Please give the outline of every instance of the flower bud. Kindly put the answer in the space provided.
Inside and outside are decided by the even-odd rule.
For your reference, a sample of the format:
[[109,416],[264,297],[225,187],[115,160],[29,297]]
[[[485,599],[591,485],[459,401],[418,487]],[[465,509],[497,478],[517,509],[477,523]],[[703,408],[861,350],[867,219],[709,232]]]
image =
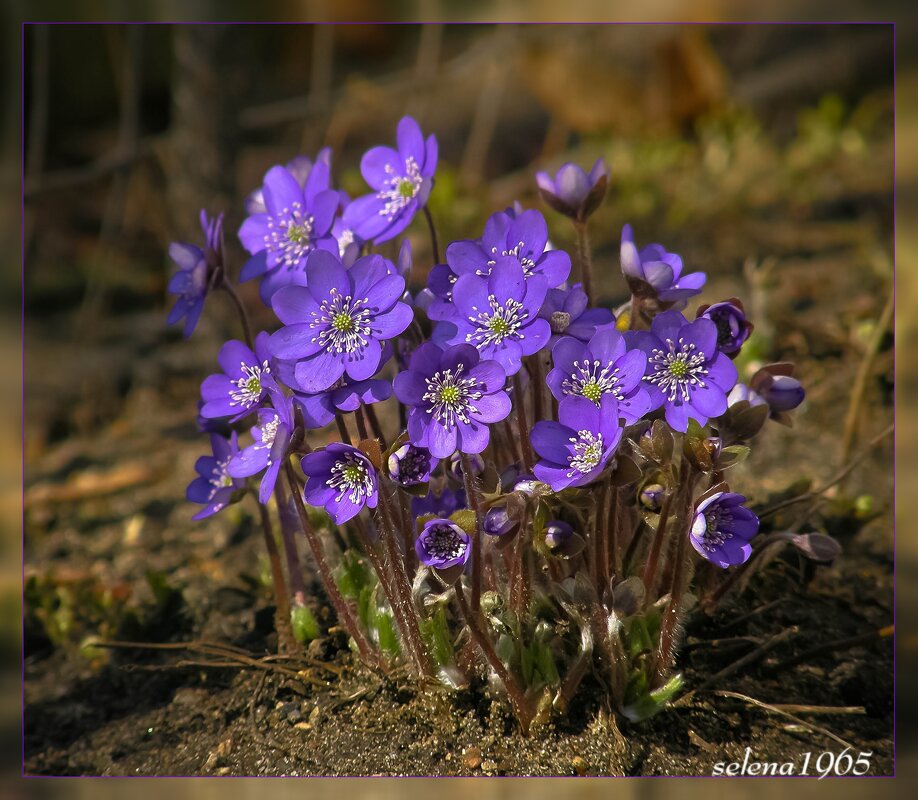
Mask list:
[[603,160],[599,158],[588,175],[578,164],[565,163],[557,172],[553,180],[546,172],[537,172],[536,179],[542,199],[554,210],[579,222],[584,222],[599,206],[606,193],[608,182],[608,170]]
[[736,356],[752,331],[752,324],[747,321],[741,301],[735,299],[730,300],[699,308],[698,317],[704,317],[715,323],[718,333],[717,347],[722,352],[731,357]]
[[805,397],[805,391],[800,382],[791,376],[783,375],[776,375],[771,382],[759,392],[772,411],[778,412],[789,411],[800,405]]
[[519,522],[512,517],[506,506],[494,506],[487,511],[483,525],[483,531],[492,536],[504,536],[512,533],[519,527]]
[[549,521],[546,527],[545,543],[552,555],[561,558],[571,558],[579,554],[585,548],[585,542],[583,538],[573,531],[570,525],[559,520]]
[[[450,476],[460,483],[464,483],[464,479],[462,465],[462,453],[456,452],[450,457],[448,469]],[[480,454],[468,454],[467,458],[472,467],[473,476],[477,476],[481,475],[485,467],[484,460]]]
[[422,484],[430,480],[431,473],[436,466],[437,461],[426,448],[416,446],[410,443],[406,443],[390,454],[387,463],[388,475],[392,481],[404,487]]
[[661,509],[663,500],[665,496],[665,490],[663,486],[657,483],[653,483],[645,486],[641,491],[639,496],[641,504],[650,511],[657,512]]

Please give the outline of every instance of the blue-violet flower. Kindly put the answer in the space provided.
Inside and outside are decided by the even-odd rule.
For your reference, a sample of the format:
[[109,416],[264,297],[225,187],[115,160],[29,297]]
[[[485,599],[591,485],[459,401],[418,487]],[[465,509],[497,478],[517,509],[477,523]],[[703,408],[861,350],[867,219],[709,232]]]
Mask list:
[[187,488],[186,496],[189,501],[204,505],[203,509],[194,515],[192,519],[201,520],[218,512],[231,502],[234,493],[245,488],[245,481],[233,478],[228,472],[228,466],[232,458],[239,452],[237,435],[234,431],[228,439],[216,434],[210,434],[213,456],[202,456],[196,461],[195,469],[199,477],[195,478]]
[[295,377],[298,388],[308,393],[324,392],[346,373],[352,380],[360,381],[372,377],[380,366],[383,354],[383,342],[403,332],[413,320],[413,309],[399,301],[404,291],[404,278],[391,273],[382,257],[375,254],[358,259],[350,269],[345,268],[335,254],[317,250],[308,257],[308,286],[285,286],[272,296],[272,307],[285,326],[271,336],[270,347],[276,358],[296,361]]
[[432,186],[438,158],[437,138],[431,135],[425,140],[418,124],[413,118],[406,116],[400,120],[397,130],[397,150],[384,146],[373,147],[365,153],[361,161],[361,174],[374,192],[354,200],[348,205],[344,215],[344,223],[362,239],[381,243],[393,238],[409,225],[417,211],[425,206]]
[[731,360],[717,349],[718,328],[710,319],[701,318],[689,323],[679,311],[669,310],[654,317],[650,331],[640,331],[629,334],[628,341],[647,353],[647,371],[644,377],[645,386],[650,393],[653,408],[664,407],[666,420],[673,429],[683,432],[687,430],[689,418],[693,418],[701,425],[725,412],[727,405],[726,395],[736,383],[737,371]]
[[642,382],[647,366],[647,355],[640,349],[628,349],[624,335],[614,329],[607,329],[596,332],[587,344],[567,336],[561,338],[552,350],[553,367],[545,379],[553,395],[559,401],[568,396],[586,397],[598,406],[603,396],[611,394],[618,402],[618,412],[627,425],[633,424],[652,408],[651,397]]
[[604,394],[599,405],[588,399],[578,396],[566,396],[559,404],[559,422],[541,420],[534,425],[530,436],[533,447],[541,458],[534,468],[535,477],[549,485],[556,492],[568,487],[586,485],[597,478],[609,462],[621,438],[622,428],[619,423],[618,403],[612,394]]
[[394,389],[397,398],[410,409],[407,422],[409,436],[413,444],[427,448],[436,458],[447,458],[457,451],[471,454],[483,452],[489,441],[488,424],[500,421],[507,417],[511,409],[510,399],[504,389],[507,374],[497,361],[481,360],[478,350],[469,345],[459,344],[444,351],[429,341],[412,352],[408,368],[395,378]]
[[326,447],[308,454],[301,461],[302,470],[307,477],[304,495],[307,502],[315,507],[323,507],[337,524],[343,524],[358,514],[363,507],[375,508],[378,501],[378,481],[376,472],[368,458],[358,449],[342,443],[332,443]]
[[199,413],[206,418],[218,418],[231,417],[233,422],[242,418],[262,404],[269,391],[277,386],[271,368],[271,358],[268,348],[269,334],[262,332],[255,337],[255,353],[241,341],[232,340],[224,344],[218,356],[218,362],[224,372],[208,376],[201,384],[201,395],[204,402]]
[[701,501],[696,509],[691,531],[690,540],[696,551],[706,559],[723,568],[744,563],[749,557],[752,550],[749,540],[758,532],[759,520],[754,513],[742,505],[746,498],[742,495],[730,492],[717,492]]

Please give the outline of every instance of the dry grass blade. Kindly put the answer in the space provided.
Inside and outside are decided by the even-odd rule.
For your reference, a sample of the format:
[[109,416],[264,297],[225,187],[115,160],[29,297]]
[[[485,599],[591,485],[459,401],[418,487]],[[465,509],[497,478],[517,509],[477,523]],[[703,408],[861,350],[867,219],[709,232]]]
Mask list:
[[714,694],[739,700],[787,718],[799,726],[810,731],[827,737],[847,748],[855,751],[856,747],[827,729],[804,720],[778,706],[772,705],[740,693],[718,689]]

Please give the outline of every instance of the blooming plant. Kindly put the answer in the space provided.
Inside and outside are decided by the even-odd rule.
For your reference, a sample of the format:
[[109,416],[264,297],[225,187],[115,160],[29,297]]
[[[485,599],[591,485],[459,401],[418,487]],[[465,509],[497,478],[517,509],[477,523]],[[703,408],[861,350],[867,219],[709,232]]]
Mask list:
[[[574,226],[576,257],[551,246],[543,213],[515,206],[491,216],[479,237],[450,243],[442,263],[428,205],[438,160],[437,140],[407,116],[398,124],[397,145],[370,148],[360,165],[371,192],[352,201],[332,186],[331,151],[271,168],[248,200],[239,239],[251,256],[240,278],[260,280],[260,296],[279,323],[253,337],[245,308],[227,276],[221,219],[202,216],[206,245],[172,244],[170,254],[180,268],[169,288],[180,297],[169,322],[185,321],[185,335],[192,333],[210,289],[225,289],[240,312],[244,341],[228,340],[217,357],[220,370],[202,381],[199,425],[210,433],[213,455],[200,458],[187,498],[203,506],[195,518],[209,516],[249,495],[259,504],[275,585],[281,647],[293,647],[317,628],[305,596],[299,549],[308,545],[327,598],[359,659],[374,670],[402,667],[424,682],[439,681],[457,690],[486,678],[504,689],[522,730],[563,712],[591,670],[619,713],[634,721],[653,715],[680,691],[683,679],[674,670],[679,631],[693,595],[709,611],[724,596],[737,569],[755,553],[759,518],[725,480],[769,418],[787,425],[805,393],[790,364],[766,365],[742,385],[735,362],[753,328],[735,297],[684,313],[706,282],[704,272],[685,272],[681,257],[654,243],[638,250],[630,225],[621,234],[621,269],[631,300],[614,313],[596,302],[587,225],[604,198],[610,175],[601,160],[588,173],[572,163],[536,179],[541,198]],[[434,254],[425,287],[411,281],[414,256],[407,241],[381,246],[405,232],[419,213],[425,215]],[[283,547],[275,543],[271,519],[276,507]],[[700,564],[706,580],[692,583]]]

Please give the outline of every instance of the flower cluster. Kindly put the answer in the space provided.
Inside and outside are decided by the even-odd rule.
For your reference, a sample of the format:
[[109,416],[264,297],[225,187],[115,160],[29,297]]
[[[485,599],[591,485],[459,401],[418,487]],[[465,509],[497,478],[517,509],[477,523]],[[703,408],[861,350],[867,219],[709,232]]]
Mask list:
[[[753,327],[736,297],[683,313],[707,281],[703,272],[684,273],[682,258],[656,243],[638,250],[629,225],[621,234],[621,266],[631,300],[616,313],[596,302],[586,226],[605,195],[610,173],[601,159],[588,173],[573,163],[537,176],[538,192],[551,209],[569,218],[578,238],[577,259],[550,244],[547,220],[540,211],[517,205],[488,217],[479,236],[449,243],[443,264],[429,263],[427,286],[410,286],[413,262],[429,256],[395,240],[423,211],[437,253],[434,221],[428,208],[438,160],[437,140],[408,116],[397,125],[396,146],[372,147],[359,164],[370,192],[353,200],[333,186],[330,150],[268,169],[262,186],[249,195],[238,237],[250,256],[239,277],[260,280],[259,295],[278,323],[252,338],[244,307],[226,275],[221,220],[202,215],[206,247],[174,243],[169,253],[180,268],[169,287],[179,298],[169,322],[185,318],[185,335],[193,331],[211,287],[225,288],[237,300],[247,341],[227,340],[216,358],[220,369],[202,382],[198,425],[211,432],[213,455],[200,458],[187,498],[203,506],[196,519],[211,515],[248,495],[279,512],[290,586],[301,586],[298,529],[303,529],[327,596],[359,656],[376,668],[404,662],[419,676],[454,681],[459,672],[486,664],[504,686],[524,729],[546,691],[552,707],[561,709],[588,666],[614,673],[599,684],[629,689],[611,700],[628,718],[646,717],[679,691],[678,677],[671,677],[676,633],[694,557],[727,570],[750,560],[760,522],[743,495],[731,491],[723,475],[744,457],[768,416],[786,424],[805,394],[789,364],[767,365],[741,384],[737,364]],[[483,659],[456,658],[453,627],[466,627]],[[322,543],[322,529],[336,529],[343,551],[335,564]],[[581,649],[584,641],[601,642],[612,659]],[[275,576],[283,574],[278,548],[269,546]]]

